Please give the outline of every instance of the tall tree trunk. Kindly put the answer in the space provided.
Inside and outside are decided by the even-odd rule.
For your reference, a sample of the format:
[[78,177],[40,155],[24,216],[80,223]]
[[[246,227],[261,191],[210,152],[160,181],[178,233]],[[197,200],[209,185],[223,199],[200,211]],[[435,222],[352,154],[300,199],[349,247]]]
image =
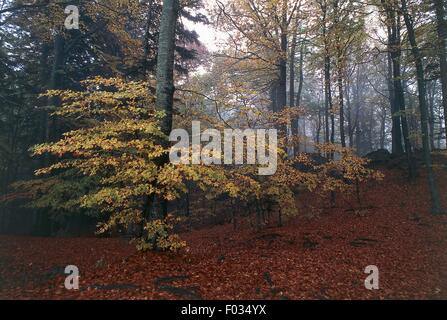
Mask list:
[[[283,0],[282,11],[282,15],[281,34],[280,36],[281,40],[281,44],[279,62],[279,82],[277,94],[278,94],[278,111],[282,111],[286,107],[287,103],[287,52],[288,48],[287,13],[287,1]],[[286,127],[280,128],[280,130],[284,136],[287,134],[287,125]]]
[[[296,102],[297,106],[301,107],[302,96],[304,81],[304,64],[305,44],[305,39],[302,39],[300,50],[299,69],[299,81],[298,90],[296,96]],[[297,126],[297,132],[299,129],[299,117],[298,117],[295,122]],[[304,130],[304,138],[306,138],[306,134]]]
[[305,39],[302,39],[300,50],[299,70],[299,84],[297,93],[296,98],[296,102],[297,106],[301,106],[302,96],[304,81],[304,65],[305,45]]
[[[344,76],[344,48],[341,47],[341,39],[337,34],[336,39],[336,49],[337,59],[336,63],[337,71],[337,78],[338,96],[339,118],[339,126],[341,143],[343,148],[347,147],[346,146],[345,127],[344,102],[343,80]],[[339,13],[339,0],[335,0],[333,3],[334,11],[334,23],[336,28],[340,28]]]
[[[59,33],[55,35],[54,44],[54,59],[48,87],[50,90],[54,90],[63,88],[62,82],[64,73],[65,61],[65,37]],[[55,140],[59,138],[60,134],[59,122],[56,117],[52,117],[52,121],[47,121],[46,133],[46,137],[47,141],[51,140]],[[58,97],[51,97],[50,100],[50,104],[53,108],[57,108],[60,104],[60,101]]]
[[386,107],[382,107],[382,112],[380,126],[380,149],[385,149],[386,127],[386,121],[387,113],[387,109]]
[[323,18],[322,17],[323,27],[322,33],[324,44],[324,82],[325,104],[325,116],[324,114],[325,122],[325,143],[330,143],[330,126],[329,122],[330,112],[332,109],[332,101],[331,92],[330,85],[331,87],[330,68],[330,63],[329,48],[327,30],[327,6],[326,1],[320,4],[322,12]]
[[358,154],[363,154],[361,149],[363,144],[362,137],[362,125],[361,116],[363,111],[362,109],[362,105],[360,101],[361,90],[360,90],[362,86],[360,77],[362,73],[361,70],[361,66],[359,65],[356,71],[356,75],[355,84],[353,87],[353,104],[355,111],[354,123],[352,128],[353,134],[355,131],[355,147]]
[[[295,105],[295,62],[296,54],[297,40],[298,22],[296,22],[296,25],[292,39],[290,55],[289,68],[289,106],[293,108]],[[293,136],[298,136],[298,119],[291,119],[291,132]],[[295,146],[294,151],[295,155],[300,150],[296,150],[298,146]]]
[[277,104],[278,103],[277,98],[277,94],[278,82],[276,78],[271,84],[270,87],[269,91],[269,95],[271,103],[270,108],[272,113],[273,112],[279,112]]
[[[304,63],[304,56],[305,44],[305,40],[303,39],[300,46],[299,70],[299,80],[298,89],[296,95],[296,100],[291,96],[291,101],[293,101],[296,106],[300,107],[301,105],[302,95],[304,80],[304,69],[303,71]],[[299,133],[299,117],[298,117],[292,121],[292,133],[296,134],[297,136]],[[294,76],[294,80],[295,78],[295,71],[293,72]],[[299,152],[299,145],[297,146],[298,150]],[[292,71],[290,71],[291,73],[292,75]],[[295,86],[292,87],[295,88]]]
[[[157,73],[156,106],[157,110],[165,113],[165,117],[162,120],[160,126],[163,133],[168,137],[172,129],[173,113],[173,98],[175,89],[174,84],[174,64],[175,54],[176,26],[179,8],[179,0],[164,0],[160,25],[160,29],[157,62]],[[159,197],[153,196],[150,200],[149,206],[150,218],[156,219],[164,218],[167,213],[167,202]],[[167,153],[166,155],[157,160],[157,165],[161,167],[167,164],[169,160]],[[169,148],[169,141],[163,138],[160,142],[165,148]]]
[[344,106],[343,75],[343,70],[341,66],[339,66],[337,83],[338,81],[339,101],[339,105],[340,111],[339,109],[340,117],[340,134],[342,147],[346,147],[345,126]]
[[316,136],[316,143],[319,144],[320,144],[320,140],[322,124],[322,114],[320,105],[319,104],[317,125]]
[[324,68],[325,68],[324,72],[325,78],[325,129],[326,127],[325,134],[325,143],[329,143],[331,141],[330,138],[330,121],[329,123],[330,112],[332,109],[332,101],[330,93],[330,59],[329,57],[325,57],[325,64]]
[[434,107],[435,101],[434,103],[435,96],[436,84],[434,81],[430,81],[427,85],[428,102],[429,110],[429,120],[430,140],[430,144],[431,150],[435,150],[435,116]]
[[348,133],[349,147],[352,148],[353,148],[353,137],[352,118],[352,109],[350,95],[350,87],[348,83],[347,85],[345,85],[346,96],[347,114],[347,121]]
[[[43,64],[47,62],[50,47],[44,44],[40,59],[41,64],[39,74],[41,80],[47,79],[47,88],[41,87],[42,90],[48,89],[51,90],[63,89],[63,82],[65,70],[65,63],[66,59],[65,54],[65,48],[66,42],[62,33],[58,32],[54,37],[53,46],[53,60],[49,76],[48,77]],[[50,117],[50,113],[55,110],[44,110],[43,115],[43,140],[46,142],[54,141],[60,138],[61,132],[57,117]],[[50,233],[52,221],[46,211],[40,210],[36,210],[33,215],[36,222],[33,227],[33,233],[37,235],[49,235]],[[60,105],[60,99],[57,97],[50,97],[46,102],[54,109],[58,108]],[[44,166],[49,166],[52,160],[50,154],[45,154],[42,160]]]
[[[48,64],[48,59],[50,54],[51,44],[44,42],[42,45],[41,54],[39,62],[39,80],[41,84],[40,93],[44,93],[48,88],[49,83]],[[40,143],[45,143],[49,142],[49,111],[46,107],[48,104],[48,100],[46,97],[42,97],[39,101],[39,106],[41,109],[41,129],[39,137]],[[41,159],[41,166],[46,168],[49,164],[49,154],[45,154]]]
[[398,87],[401,86],[400,72],[400,60],[401,44],[398,35],[398,24],[396,18],[396,9],[392,3],[390,3],[386,0],[382,0],[382,4],[385,10],[387,25],[389,58],[391,63],[393,88],[390,92],[390,98],[392,122],[392,153],[395,155],[399,155],[403,154],[401,121],[401,108],[400,93]]
[[396,108],[400,113],[400,120],[402,128],[402,133],[404,140],[404,144],[408,167],[409,178],[412,179],[416,176],[416,169],[413,157],[413,153],[410,138],[410,132],[408,124],[406,108],[405,101],[404,90],[402,85],[401,58],[401,15],[397,14],[395,22],[394,31],[395,43],[396,49],[392,52],[393,57],[392,61],[393,65],[393,78]]
[[429,142],[428,119],[428,110],[426,98],[426,92],[424,71],[421,54],[417,44],[413,21],[408,11],[406,0],[401,0],[402,7],[402,11],[407,29],[409,42],[411,46],[411,50],[416,68],[417,82],[419,103],[420,107],[423,150],[425,164],[427,168],[429,186],[431,195],[432,205],[432,214],[439,215],[443,213],[438,189],[433,172],[432,161]]
[[296,46],[297,38],[296,33],[293,37],[292,42],[292,46],[290,55],[289,68],[289,106],[293,108],[294,106],[295,108],[295,66]]
[[437,31],[439,40],[438,53],[439,58],[440,62],[440,68],[442,88],[442,101],[444,112],[444,117],[446,133],[446,144],[447,142],[447,54],[446,50],[447,44],[447,26],[445,8],[445,0],[433,0],[435,7],[437,22]]
[[151,30],[151,26],[153,23],[153,9],[154,11],[153,5],[153,1],[155,0],[149,0],[148,3],[148,14],[146,22],[144,40],[144,62],[143,62],[145,70],[149,70],[149,64],[150,50],[151,46],[149,42],[150,42]]

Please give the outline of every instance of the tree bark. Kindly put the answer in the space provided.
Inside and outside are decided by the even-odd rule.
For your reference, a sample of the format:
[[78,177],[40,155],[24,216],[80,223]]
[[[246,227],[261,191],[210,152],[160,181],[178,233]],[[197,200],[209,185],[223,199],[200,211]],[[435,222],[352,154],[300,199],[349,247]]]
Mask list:
[[325,109],[326,131],[325,143],[334,143],[335,135],[335,123],[333,109],[332,95],[331,86],[331,77],[330,73],[331,69],[331,63],[330,58],[328,54],[326,54],[325,61],[325,101]]
[[434,81],[430,81],[427,85],[428,104],[429,110],[429,120],[430,140],[430,144],[431,150],[435,150],[435,119],[434,104],[435,94],[436,86],[435,88],[436,83]]
[[305,44],[305,39],[303,39],[301,44],[300,51],[299,70],[299,85],[296,97],[296,100],[297,106],[301,106],[302,96],[303,87],[304,83],[304,69],[303,71],[304,64]]
[[440,62],[440,68],[442,88],[442,102],[444,113],[444,117],[446,133],[446,146],[447,144],[447,54],[446,50],[447,42],[447,26],[445,10],[445,0],[434,0],[435,9],[437,21],[437,30],[439,41],[438,54]]
[[346,147],[345,126],[344,105],[343,76],[343,72],[341,67],[339,66],[337,83],[338,81],[339,101],[339,105],[340,111],[339,109],[340,117],[340,135],[342,147],[344,148]]
[[[296,52],[297,42],[298,22],[296,22],[296,25],[292,39],[290,55],[289,69],[289,104],[291,108],[295,107],[295,64]],[[298,136],[298,119],[291,119],[291,131],[293,136]],[[298,150],[294,150],[295,155]]]
[[398,156],[403,154],[401,120],[401,110],[403,101],[401,101],[401,93],[399,87],[402,88],[400,73],[401,75],[400,67],[401,45],[398,35],[398,30],[396,14],[396,8],[386,0],[382,0],[382,5],[385,9],[387,25],[389,59],[390,57],[392,77],[390,77],[393,85],[390,92],[390,97],[392,124],[392,153]]
[[[277,95],[278,93],[278,111],[283,111],[287,104],[287,51],[288,47],[287,14],[287,2],[288,1],[284,0],[282,7],[282,19],[280,40],[281,42],[280,46],[279,69],[279,81]],[[279,128],[283,135],[287,135],[287,127]]]
[[416,68],[418,95],[421,118],[421,123],[423,147],[424,161],[427,168],[429,186],[431,195],[432,205],[432,214],[437,215],[443,214],[438,188],[435,179],[432,164],[432,160],[429,142],[428,117],[428,110],[426,98],[426,91],[422,58],[420,51],[417,44],[413,21],[408,11],[406,0],[401,0],[402,7],[402,11],[407,29],[409,42],[411,46],[411,50]]
[[[165,136],[169,136],[172,129],[173,115],[173,100],[175,88],[174,85],[174,64],[175,52],[176,30],[176,25],[178,17],[179,5],[179,0],[164,0],[160,25],[159,43],[157,61],[157,72],[156,107],[158,111],[162,111],[165,115],[161,121],[160,127]],[[167,213],[167,202],[163,199],[156,196],[151,196],[149,203],[150,219],[158,219],[166,217]],[[167,154],[156,161],[159,168],[170,162]],[[163,147],[168,148],[169,144],[168,140],[162,139],[160,142]]]
[[353,148],[354,145],[353,140],[353,133],[354,131],[352,127],[352,109],[350,95],[350,89],[349,82],[346,86],[345,84],[346,97],[347,113],[347,121],[348,133],[349,147],[352,148]]

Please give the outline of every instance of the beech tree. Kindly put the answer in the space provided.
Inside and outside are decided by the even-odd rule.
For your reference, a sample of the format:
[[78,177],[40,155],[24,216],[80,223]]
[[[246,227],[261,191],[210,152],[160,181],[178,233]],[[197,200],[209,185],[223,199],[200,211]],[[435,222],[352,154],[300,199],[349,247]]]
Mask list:
[[[173,102],[175,88],[174,85],[174,62],[175,42],[176,40],[175,33],[178,16],[179,6],[178,0],[164,0],[160,25],[160,29],[158,45],[157,70],[156,77],[157,82],[156,97],[156,106],[157,110],[163,112],[164,116],[161,123],[161,131],[167,138],[172,130]],[[167,214],[167,204],[165,200],[157,198],[157,196],[152,196],[148,201],[148,207],[150,218],[154,219],[165,218]],[[158,166],[163,166],[170,162],[167,154],[160,157],[157,161]],[[169,145],[167,140],[163,139],[160,144],[165,147]]]
[[433,0],[436,16],[438,40],[439,46],[438,44],[437,50],[439,58],[440,69],[440,73],[442,88],[442,103],[444,111],[445,130],[446,140],[447,144],[447,82],[447,32],[446,9],[445,1],[441,0]]

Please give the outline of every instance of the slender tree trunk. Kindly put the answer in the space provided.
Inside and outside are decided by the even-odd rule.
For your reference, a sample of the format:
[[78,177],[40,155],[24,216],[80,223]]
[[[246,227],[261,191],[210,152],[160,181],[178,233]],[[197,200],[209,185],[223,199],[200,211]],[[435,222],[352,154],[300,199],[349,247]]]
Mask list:
[[[291,45],[290,59],[289,66],[290,71],[289,72],[290,76],[289,77],[290,82],[289,83],[289,106],[293,108],[295,105],[295,60],[296,56],[297,36],[298,22],[296,22],[296,26],[294,32]],[[298,136],[298,119],[291,119],[291,131],[293,136]],[[294,151],[295,155],[298,153],[297,146],[295,146]]]
[[[39,80],[41,84],[40,91],[43,94],[48,88],[49,83],[48,62],[49,55],[50,53],[51,45],[47,43],[43,43],[41,53],[39,64]],[[39,106],[41,109],[41,129],[39,139],[40,143],[44,143],[49,142],[49,112],[46,107],[48,104],[48,100],[46,97],[42,97],[39,101]],[[41,166],[46,168],[49,164],[49,154],[45,154],[41,159]]]
[[[299,70],[299,80],[298,89],[296,95],[296,103],[294,99],[294,102],[299,108],[301,105],[302,95],[304,80],[304,69],[303,71],[304,63],[304,56],[305,44],[305,40],[303,39],[300,46]],[[293,120],[292,129],[298,136],[299,132],[299,117],[297,117],[297,118]],[[299,144],[297,148],[299,152]]]
[[[346,146],[345,127],[344,102],[343,79],[344,77],[344,51],[343,53],[344,48],[341,47],[341,40],[339,34],[336,37],[336,50],[337,58],[336,62],[337,76],[338,98],[339,116],[339,126],[341,143],[343,148],[347,147]],[[339,5],[339,0],[333,0],[334,14],[334,23],[336,28],[340,28]]]
[[401,17],[397,12],[397,3],[389,3],[382,1],[387,17],[387,22],[389,61],[390,99],[392,118],[392,151],[394,155],[401,155],[405,152],[402,146],[402,136],[408,165],[408,171],[410,179],[416,177],[416,170],[413,158],[412,148],[410,138],[410,132],[407,119],[404,92],[402,84],[401,61],[401,48],[400,23]]
[[[442,88],[442,102],[444,113],[444,117],[446,132],[447,130],[447,54],[446,50],[447,44],[447,26],[445,8],[445,0],[433,0],[434,2],[437,21],[437,30],[439,42],[438,50],[438,54],[440,62],[440,68]],[[446,133],[446,146],[447,144],[447,131]]]
[[416,174],[416,170],[414,161],[412,148],[410,138],[410,132],[408,124],[404,92],[401,79],[402,78],[401,65],[401,26],[401,16],[397,14],[395,25],[395,35],[396,49],[393,53],[393,77],[395,97],[395,101],[397,108],[400,112],[400,118],[402,129],[402,133],[404,140],[405,153],[407,158],[409,178],[411,179],[415,178]]
[[322,124],[322,115],[321,108],[319,105],[318,114],[318,118],[316,134],[316,143],[319,144],[320,144],[320,140]]
[[277,93],[278,81],[275,79],[271,84],[270,86],[269,95],[271,103],[270,108],[272,113],[273,112],[277,112],[279,111],[277,105]]
[[429,142],[428,119],[428,110],[426,98],[426,92],[424,71],[421,54],[417,44],[413,21],[408,11],[406,0],[401,0],[402,7],[402,11],[407,29],[409,42],[411,46],[411,50],[416,68],[418,94],[421,118],[421,123],[424,159],[427,170],[432,203],[432,212],[435,216],[443,213],[438,188],[436,183],[432,166],[432,161]]
[[394,80],[396,99],[397,109],[400,110],[401,118],[402,132],[404,140],[405,151],[411,155],[412,152],[409,137],[409,131],[407,118],[406,114],[406,110],[404,92],[401,80],[402,76],[401,67],[401,55],[402,55],[400,46],[401,44],[401,39],[400,24],[401,16],[397,15],[396,29],[395,33],[396,41],[396,46],[397,46],[393,60]]
[[299,84],[297,93],[296,98],[296,102],[297,106],[301,106],[302,96],[304,81],[304,65],[305,45],[305,39],[303,39],[301,43],[300,51],[299,70]]
[[[302,96],[304,81],[304,63],[305,45],[305,41],[306,40],[302,39],[300,50],[299,69],[299,82],[298,89],[296,97],[296,102],[297,106],[301,107]],[[299,129],[299,122],[300,118],[298,117],[295,121],[295,122],[297,126],[297,132]],[[304,138],[306,138],[305,135],[305,130],[304,133]],[[299,149],[299,144],[298,147]]]
[[342,68],[343,67],[339,66],[337,83],[338,81],[339,101],[339,105],[340,111],[339,109],[340,115],[340,134],[342,147],[346,147],[345,126],[344,104],[343,73]]
[[[65,61],[65,39],[62,34],[59,33],[55,35],[54,44],[54,59],[48,87],[50,90],[54,90],[63,88],[62,82],[64,73]],[[48,142],[50,140],[55,140],[59,138],[60,133],[59,122],[56,117],[53,117],[51,121],[47,120],[46,133],[45,135]],[[60,104],[60,101],[58,97],[51,97],[50,100],[50,104],[53,108],[57,108]]]
[[382,111],[380,127],[380,149],[385,149],[386,127],[387,108],[383,106]]
[[[277,94],[278,94],[278,111],[282,111],[286,107],[287,103],[287,57],[288,43],[287,20],[287,1],[285,0],[283,2],[282,14],[281,37],[281,49],[279,61],[279,82]],[[285,135],[287,134],[287,127],[283,127],[285,128],[281,128],[282,134]]]
[[294,106],[295,108],[295,61],[296,49],[295,51],[296,43],[296,35],[294,35],[292,42],[292,46],[290,55],[289,70],[289,106],[293,108]]
[[436,83],[434,81],[430,81],[427,85],[428,100],[429,112],[429,120],[430,140],[430,144],[431,150],[435,150],[435,114],[434,110],[435,88]]
[[[160,25],[159,44],[157,62],[157,75],[156,106],[157,110],[165,113],[165,117],[162,120],[160,126],[163,133],[168,137],[172,129],[173,113],[173,98],[175,89],[174,84],[174,64],[175,54],[176,26],[179,8],[179,0],[164,0]],[[167,213],[167,203],[165,200],[152,195],[149,205],[150,219],[157,219],[164,218]],[[168,154],[157,160],[157,164],[160,168],[169,162]],[[165,148],[169,148],[169,143],[165,138],[160,141]]]
[[382,4],[386,12],[386,16],[388,37],[388,45],[389,57],[391,60],[392,78],[393,87],[390,93],[390,98],[392,122],[392,153],[395,155],[403,155],[401,120],[401,103],[400,99],[399,84],[401,87],[400,68],[400,60],[401,44],[398,35],[398,24],[396,16],[396,8],[386,0],[382,0]]
[[151,47],[149,41],[150,43],[151,30],[151,26],[153,23],[153,1],[155,0],[149,0],[148,3],[148,14],[146,22],[144,40],[144,66],[145,70],[149,70],[149,65],[150,49]]
[[329,48],[327,30],[327,6],[326,2],[321,4],[321,8],[323,16],[323,29],[322,33],[324,44],[324,81],[325,103],[325,143],[330,143],[330,126],[329,121],[330,115],[330,111],[332,111],[331,83],[330,70],[330,63]]
[[350,87],[348,84],[345,86],[346,94],[347,116],[348,135],[349,145],[350,148],[353,148],[353,137],[352,118],[352,109],[350,95]]
[[[42,44],[41,54],[39,62],[39,80],[41,84],[40,91],[42,94],[47,90],[48,80],[48,60],[51,46],[47,42]],[[40,135],[40,142],[48,142],[46,139],[46,127],[48,120],[48,111],[44,109],[44,108],[47,103],[43,98],[40,106],[42,109],[42,131]]]

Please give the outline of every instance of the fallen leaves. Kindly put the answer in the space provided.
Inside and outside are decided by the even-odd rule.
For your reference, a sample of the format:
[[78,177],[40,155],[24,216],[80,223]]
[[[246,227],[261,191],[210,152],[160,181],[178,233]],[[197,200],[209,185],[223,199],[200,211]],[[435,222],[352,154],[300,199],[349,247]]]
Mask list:
[[[0,237],[0,299],[392,299],[407,299],[447,298],[447,258],[445,254],[447,243],[447,217],[432,217],[428,211],[429,199],[423,177],[416,183],[410,185],[395,171],[386,172],[386,181],[370,183],[362,193],[365,208],[346,210],[346,200],[339,194],[336,208],[323,210],[317,217],[310,219],[303,217],[290,221],[284,228],[271,228],[255,234],[250,228],[234,231],[230,225],[211,227],[182,234],[190,247],[179,254],[171,254],[151,252],[137,253],[134,246],[122,239],[59,239],[19,237]],[[80,291],[69,291],[64,288],[64,268],[67,264],[79,266],[81,274]],[[380,291],[365,290],[365,266],[377,265],[380,271]],[[440,180],[442,190],[447,190],[447,181],[445,171]],[[312,202],[311,194],[306,204],[310,207],[323,205]],[[361,209],[362,215],[354,214]]]

